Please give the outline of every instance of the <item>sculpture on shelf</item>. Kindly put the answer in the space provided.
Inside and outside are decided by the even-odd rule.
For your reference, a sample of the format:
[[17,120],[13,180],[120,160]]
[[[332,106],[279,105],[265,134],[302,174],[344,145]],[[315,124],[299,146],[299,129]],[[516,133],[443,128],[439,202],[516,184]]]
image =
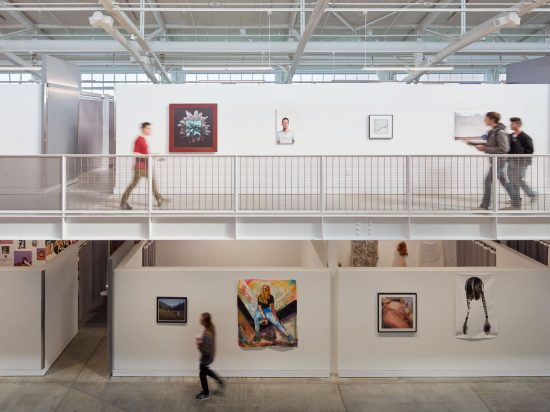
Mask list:
[[378,241],[374,240],[353,240],[352,243],[352,256],[351,261],[352,267],[376,267],[379,259],[378,252]]
[[393,267],[407,267],[407,260],[408,254],[407,245],[405,241],[400,241],[402,242],[399,242],[396,249],[394,258]]

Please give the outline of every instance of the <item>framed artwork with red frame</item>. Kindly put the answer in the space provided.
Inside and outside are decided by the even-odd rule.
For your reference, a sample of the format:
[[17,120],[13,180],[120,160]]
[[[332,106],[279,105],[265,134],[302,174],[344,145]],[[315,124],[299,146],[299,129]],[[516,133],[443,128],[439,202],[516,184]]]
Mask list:
[[169,152],[217,152],[217,104],[169,104]]

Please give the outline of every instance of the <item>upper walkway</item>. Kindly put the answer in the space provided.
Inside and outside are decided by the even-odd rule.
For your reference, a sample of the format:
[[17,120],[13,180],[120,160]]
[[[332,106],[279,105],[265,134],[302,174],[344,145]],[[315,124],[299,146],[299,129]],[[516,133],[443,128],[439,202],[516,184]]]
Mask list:
[[[123,193],[132,180],[137,159],[134,155],[115,156],[81,155],[50,156],[0,156],[0,232],[4,238],[132,239],[361,239],[443,239],[550,238],[550,155],[524,156],[501,155],[381,156],[238,156],[152,155],[139,160],[152,179],[141,179],[129,198],[132,210],[120,210],[120,204]],[[487,210],[478,208],[482,202],[486,175],[490,172],[494,181],[506,182],[507,190],[501,183],[490,187],[491,201]],[[521,208],[512,208],[508,202],[517,189],[521,191]],[[158,205],[154,195],[153,183],[166,201]],[[531,186],[537,196],[528,196],[524,183]]]

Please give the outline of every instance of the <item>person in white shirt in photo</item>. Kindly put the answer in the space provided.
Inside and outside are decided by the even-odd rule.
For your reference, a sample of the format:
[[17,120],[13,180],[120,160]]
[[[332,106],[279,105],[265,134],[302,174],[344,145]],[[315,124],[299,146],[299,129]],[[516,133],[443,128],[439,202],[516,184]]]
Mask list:
[[282,129],[277,132],[277,143],[280,144],[294,144],[295,142],[295,137],[294,132],[289,129],[289,120],[286,116],[281,120]]

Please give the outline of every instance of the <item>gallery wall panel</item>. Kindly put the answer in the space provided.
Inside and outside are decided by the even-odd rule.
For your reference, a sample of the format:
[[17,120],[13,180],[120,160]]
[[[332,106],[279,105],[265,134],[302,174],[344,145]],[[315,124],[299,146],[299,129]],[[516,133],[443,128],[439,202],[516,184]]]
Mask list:
[[[150,151],[156,153],[168,153],[169,120],[168,105],[172,103],[218,103],[218,155],[311,155],[440,154],[476,154],[475,150],[462,142],[454,140],[454,112],[479,112],[496,111],[501,113],[506,124],[511,116],[523,117],[526,130],[534,139],[537,153],[548,153],[550,148],[548,119],[550,89],[548,85],[455,84],[419,85],[385,84],[361,84],[221,85],[217,84],[187,85],[117,85],[115,98],[117,103],[116,124],[117,131],[116,154],[132,154],[134,140],[139,131],[139,123],[145,121],[153,123],[153,135],[150,139]],[[372,140],[368,138],[368,115],[393,114],[393,140]],[[276,130],[281,127],[276,123],[276,111],[283,107],[293,113],[295,121],[291,117],[290,128],[294,130],[296,143],[291,145],[276,145]]]
[[[198,322],[201,312],[210,312],[216,325],[217,337],[216,359],[212,367],[224,376],[259,377],[327,377],[330,373],[330,275],[328,270],[248,269],[166,268],[156,267],[137,269],[116,269],[115,274],[113,375],[118,376],[197,376],[199,354],[195,345],[195,337],[201,333],[202,329]],[[239,347],[237,316],[237,280],[242,278],[269,279],[295,279],[297,283],[298,303],[297,308],[298,348],[271,348],[246,350]],[[156,324],[156,298],[165,296],[187,297],[188,307],[188,324]]]
[[[550,320],[547,315],[550,305],[547,296],[550,289],[550,278],[548,270],[489,268],[471,269],[409,268],[402,270],[374,268],[370,270],[342,269],[338,275],[338,343],[339,375],[345,377],[372,376],[527,376],[550,375]],[[464,340],[455,338],[455,275],[461,273],[470,274],[497,273],[492,293],[496,293],[498,324],[498,336],[493,339],[475,340]],[[377,334],[377,296],[378,292],[391,293],[418,293],[417,333],[394,334]]]

